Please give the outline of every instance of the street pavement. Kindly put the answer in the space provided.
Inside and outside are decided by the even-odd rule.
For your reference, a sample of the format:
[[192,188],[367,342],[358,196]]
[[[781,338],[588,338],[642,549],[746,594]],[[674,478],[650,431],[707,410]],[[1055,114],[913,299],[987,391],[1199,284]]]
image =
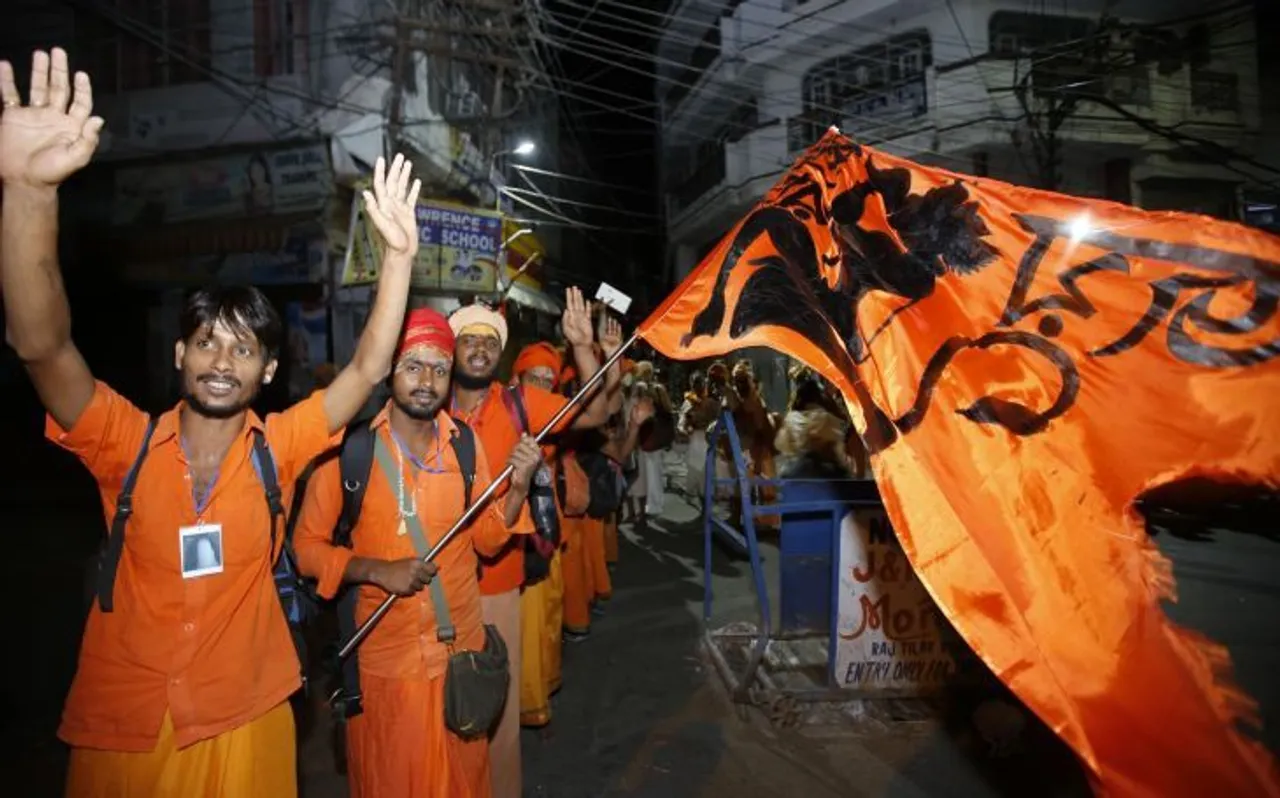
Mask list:
[[[1033,721],[1020,752],[998,760],[988,756],[969,722],[970,699],[957,699],[940,718],[923,722],[852,721],[779,732],[754,710],[740,718],[701,652],[702,540],[696,509],[673,494],[665,513],[643,533],[624,525],[614,596],[587,642],[565,646],[563,688],[554,701],[554,720],[547,732],[524,732],[526,795],[550,798],[769,796],[1071,796],[1088,794],[1077,766],[1057,739]],[[63,454],[32,448],[11,477],[23,490],[6,497],[5,529],[10,563],[4,584],[10,617],[0,743],[10,795],[60,796],[66,751],[53,735],[72,674],[84,610],[82,566],[103,530],[91,483]],[[1264,718],[1276,718],[1280,663],[1280,548],[1273,518],[1257,532],[1225,527],[1210,517],[1157,534],[1156,541],[1173,560],[1181,598],[1168,609],[1173,618],[1228,644],[1240,684],[1263,703]],[[317,688],[299,716],[300,777],[306,798],[345,797],[345,779],[337,769],[332,731]],[[712,561],[718,623],[755,617],[748,567],[717,549]],[[765,546],[766,570],[776,596],[776,551]],[[1264,734],[1273,751],[1278,745],[1274,720]],[[679,456],[670,459],[677,479]]]

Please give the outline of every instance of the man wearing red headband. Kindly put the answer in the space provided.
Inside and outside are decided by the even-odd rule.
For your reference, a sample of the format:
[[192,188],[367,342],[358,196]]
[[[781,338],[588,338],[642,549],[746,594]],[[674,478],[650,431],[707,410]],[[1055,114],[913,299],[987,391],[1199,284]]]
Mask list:
[[[495,378],[509,330],[501,314],[475,303],[455,311],[449,320],[456,338],[451,414],[473,428],[491,462],[505,459],[519,438],[521,424],[505,386]],[[480,584],[485,620],[499,628],[509,647],[513,676],[521,673],[522,655],[520,590],[524,575],[523,547],[509,543],[497,557],[484,559]],[[520,680],[513,677],[506,710],[491,741],[491,768],[494,798],[520,798],[522,791],[520,743]],[[593,376],[601,364],[592,345],[594,334],[589,305],[578,288],[568,288],[561,329],[579,373]],[[616,389],[621,380],[616,368],[606,375],[604,389],[589,397],[580,412],[567,416],[560,428],[591,429],[600,427],[609,417],[611,400],[621,401]],[[536,434],[565,404],[565,398],[530,385],[520,388],[529,431]],[[608,329],[608,340],[602,341],[608,356],[621,346],[621,328],[615,323]]]
[[[466,742],[445,728],[444,672],[451,651],[478,651],[484,648],[477,554],[494,555],[502,549],[520,520],[531,477],[542,456],[528,435],[516,442],[505,461],[515,468],[506,495],[489,506],[428,565],[422,562],[415,548],[413,526],[420,525],[426,545],[434,545],[464,512],[464,486],[458,458],[450,442],[459,428],[442,409],[449,393],[455,339],[445,318],[432,309],[410,311],[390,381],[392,398],[373,420],[375,459],[350,548],[334,543],[333,532],[342,511],[344,485],[337,460],[322,465],[311,480],[298,524],[295,544],[301,572],[318,579],[318,592],[332,599],[343,584],[358,586],[356,622],[361,623],[390,594],[402,596],[360,648],[358,662],[363,711],[347,723],[348,776],[353,797],[486,798],[490,795],[488,740],[484,737]],[[491,472],[483,448],[477,447],[472,496],[478,496],[490,482]],[[442,594],[456,635],[451,644],[441,640],[434,600]],[[435,578],[442,591],[424,589]]]

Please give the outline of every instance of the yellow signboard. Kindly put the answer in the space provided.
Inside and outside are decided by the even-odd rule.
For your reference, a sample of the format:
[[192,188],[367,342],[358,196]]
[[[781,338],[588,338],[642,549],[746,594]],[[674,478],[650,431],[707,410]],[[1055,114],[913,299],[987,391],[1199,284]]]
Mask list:
[[[434,200],[420,201],[416,210],[419,233],[419,249],[413,269],[411,284],[412,289],[467,293],[488,293],[496,290],[497,282],[496,266],[501,240],[502,219],[500,213]],[[345,286],[375,281],[383,247],[382,239],[363,212],[359,191],[353,207],[349,240],[342,281]]]

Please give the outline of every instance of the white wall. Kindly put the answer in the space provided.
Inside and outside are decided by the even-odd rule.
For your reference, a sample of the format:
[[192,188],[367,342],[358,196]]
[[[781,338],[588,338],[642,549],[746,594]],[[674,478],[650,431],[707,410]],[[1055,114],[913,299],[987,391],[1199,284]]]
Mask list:
[[[706,135],[707,125],[687,125],[699,108],[710,109],[725,102],[720,95],[757,96],[761,120],[786,119],[803,111],[802,82],[804,72],[825,60],[918,28],[929,31],[933,66],[926,74],[929,113],[925,116],[878,120],[868,117],[866,126],[850,133],[882,149],[960,172],[971,172],[973,152],[987,152],[991,175],[1023,184],[1034,180],[1037,172],[1024,129],[1020,151],[1013,146],[1010,129],[1024,113],[1013,92],[1015,62],[988,61],[937,71],[987,51],[990,16],[999,9],[1027,13],[1027,5],[1019,0],[953,0],[960,27],[943,4],[926,0],[810,2],[786,11],[781,0],[747,0],[725,23],[725,58],[744,59],[732,84],[717,83],[689,96],[679,124],[663,127],[663,145],[668,153]],[[1099,197],[1104,191],[1103,164],[1112,157],[1133,158],[1135,181],[1156,174],[1227,180],[1230,171],[1221,166],[1175,166],[1158,154],[1171,146],[1165,138],[1142,128],[1105,107],[1089,103],[1062,127],[1059,136],[1068,157],[1062,168],[1064,192]],[[1253,47],[1219,48],[1224,41],[1249,41],[1252,27],[1241,26],[1215,36],[1211,69],[1238,74],[1241,112],[1210,112],[1191,107],[1191,69],[1186,66],[1165,77],[1150,65],[1151,104],[1129,109],[1140,116],[1246,151],[1257,146],[1260,118],[1256,55]],[[783,125],[750,133],[740,142],[725,144],[725,178],[720,187],[669,218],[669,232],[675,241],[700,245],[706,234],[720,226],[719,210],[747,208],[774,179],[752,192],[746,185],[790,162]],[[1125,21],[1163,20],[1204,10],[1208,4],[1191,0],[1122,0],[1113,6],[1113,14]],[[1097,21],[1102,14],[1103,0],[1072,3],[1070,16]]]

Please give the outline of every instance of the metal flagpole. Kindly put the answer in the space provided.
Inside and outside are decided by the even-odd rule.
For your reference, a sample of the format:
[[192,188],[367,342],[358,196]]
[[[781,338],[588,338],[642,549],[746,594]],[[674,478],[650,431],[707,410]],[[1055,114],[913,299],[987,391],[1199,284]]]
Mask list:
[[[638,334],[634,334],[585,382],[571,400],[562,407],[534,437],[535,443],[540,443],[583,399],[589,392],[604,380],[607,372],[638,339]],[[511,476],[514,467],[507,465],[503,470],[464,512],[448,531],[421,559],[425,562],[431,562],[460,531],[469,524],[493,495]],[[360,626],[350,640],[343,645],[339,652],[339,659],[345,659],[357,648],[389,610],[399,596],[393,594],[388,596],[369,618]]]

